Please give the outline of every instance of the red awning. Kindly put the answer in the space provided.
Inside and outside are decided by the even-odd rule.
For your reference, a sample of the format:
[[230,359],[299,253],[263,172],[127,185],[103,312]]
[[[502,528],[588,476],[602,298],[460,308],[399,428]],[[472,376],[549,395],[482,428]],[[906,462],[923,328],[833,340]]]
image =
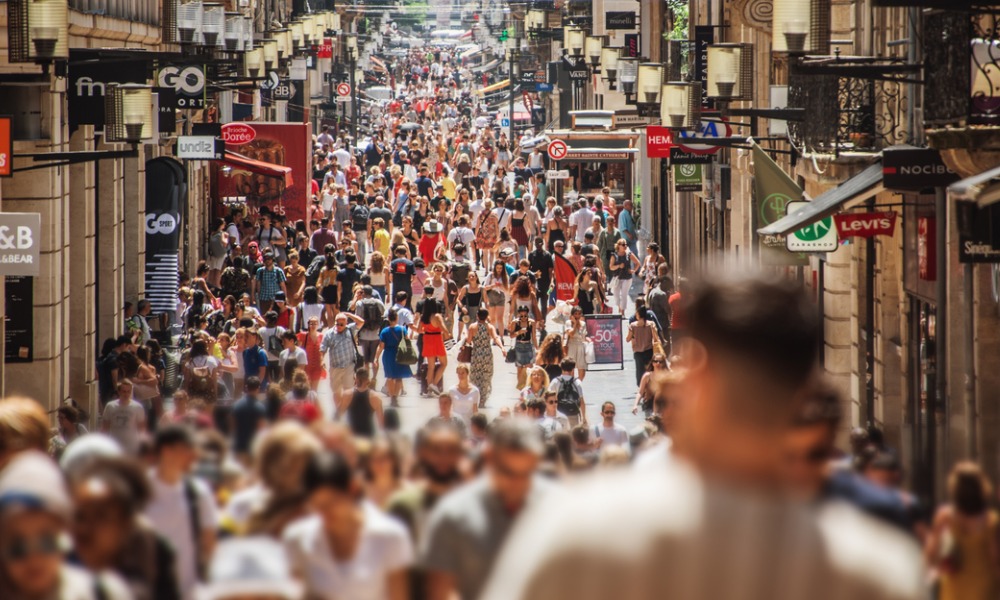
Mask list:
[[226,149],[224,157],[221,162],[229,165],[235,168],[270,177],[278,178],[283,180],[286,188],[293,186],[292,169],[289,167],[252,159]]

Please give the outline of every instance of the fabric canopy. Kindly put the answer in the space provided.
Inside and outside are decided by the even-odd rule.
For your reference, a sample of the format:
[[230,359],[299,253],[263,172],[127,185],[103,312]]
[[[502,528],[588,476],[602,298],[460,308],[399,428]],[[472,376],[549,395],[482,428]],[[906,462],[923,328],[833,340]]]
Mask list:
[[286,188],[290,188],[293,184],[292,169],[289,167],[252,159],[228,150],[226,150],[224,157],[221,162],[229,165],[234,168],[245,170],[260,175],[282,179]]
[[842,208],[849,208],[855,203],[869,198],[883,190],[883,175],[881,162],[877,162],[840,185],[822,194],[813,200],[809,204],[782,218],[768,226],[758,230],[760,235],[782,235],[790,233],[817,222],[835,213]]
[[505,88],[510,85],[510,81],[511,80],[507,79],[494,84],[489,86],[478,89],[476,93],[480,95],[485,95]]
[[974,202],[981,208],[985,207],[1000,201],[1000,166],[957,182],[948,187],[948,191],[952,198],[961,201]]
[[474,73],[480,73],[493,70],[499,66],[502,62],[502,60],[498,58],[493,60],[483,64],[483,65],[472,67],[470,70]]

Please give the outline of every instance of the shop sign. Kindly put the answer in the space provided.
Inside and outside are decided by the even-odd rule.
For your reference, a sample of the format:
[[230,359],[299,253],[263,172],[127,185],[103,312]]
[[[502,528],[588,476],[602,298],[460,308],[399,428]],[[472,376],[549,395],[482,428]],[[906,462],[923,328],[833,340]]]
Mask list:
[[1000,263],[1000,207],[993,205],[980,209],[970,203],[961,203],[958,208],[959,236],[959,263]]
[[636,13],[625,11],[612,11],[605,14],[605,28],[608,30],[634,30],[636,27]]
[[168,65],[159,70],[157,78],[158,86],[173,88],[176,93],[176,109],[199,109],[205,107],[206,74],[202,65],[184,65],[178,66]]
[[936,281],[936,217],[919,217],[917,231],[917,245],[918,267],[919,279],[926,281]]
[[696,81],[700,81],[702,85],[702,109],[710,109],[714,107],[714,103],[708,96],[707,73],[707,60],[708,46],[714,44],[715,29],[711,26],[696,26],[694,34],[695,50],[695,55],[694,76]]
[[152,70],[148,59],[143,60],[130,58],[119,60],[100,60],[102,54],[97,50],[80,50],[72,49],[68,63],[68,77],[67,93],[69,124],[71,131],[84,124],[94,125],[96,131],[105,127],[105,115],[104,96],[108,85],[113,84],[138,83],[145,84]]
[[520,86],[523,91],[536,91],[536,72],[532,70],[533,71],[522,71],[520,74]]
[[332,43],[332,38],[324,38],[322,45],[317,46],[317,58],[324,59],[332,59],[333,54]]
[[[289,80],[282,80],[278,85],[271,90],[273,100],[280,100],[287,101],[292,99],[296,95],[297,88],[293,82]],[[345,97],[341,96],[338,96],[338,100]],[[348,102],[351,98],[347,98]]]
[[883,175],[884,185],[887,189],[918,190],[935,187],[944,187],[961,179],[943,161],[938,150],[930,148],[888,148],[883,151]]
[[546,179],[550,180],[570,179],[570,174],[569,170],[548,170],[546,173]]
[[859,237],[890,236],[894,235],[897,213],[890,211],[888,212],[841,214],[835,215],[834,219],[839,237],[843,239],[850,237]]
[[625,113],[625,112],[616,111],[614,118],[614,128],[647,127],[651,121],[651,117],[642,116],[634,112]]
[[576,63],[566,58],[562,59],[562,65],[564,70],[566,71],[570,81],[585,81],[589,79],[590,73],[587,65],[584,59],[581,57]]
[[639,58],[641,53],[640,42],[640,34],[636,33],[637,34],[625,34],[624,39],[624,49],[623,56],[630,58]]
[[[705,121],[701,125],[700,129],[694,132],[686,130],[680,130],[678,137],[680,142],[685,138],[693,137],[708,138],[729,138],[732,134],[732,128],[727,122]],[[686,151],[697,154],[714,154],[720,150],[721,146],[702,144],[687,144],[679,143],[678,145]]]
[[624,343],[621,318],[617,315],[595,315],[587,315],[585,319],[588,336],[593,342],[594,350],[594,364],[623,364]]
[[4,332],[5,346],[5,363],[29,363],[33,361],[33,278],[25,276],[7,276],[5,280]]
[[701,164],[699,165],[712,164],[712,154],[697,154],[689,152],[679,147],[675,146],[669,150],[669,161],[671,165],[692,164]]
[[221,159],[224,151],[224,142],[211,136],[179,136],[177,139],[177,157],[183,159],[199,159],[208,160]]
[[307,77],[308,66],[305,58],[293,58],[288,69],[289,79],[295,81],[305,81]]
[[222,126],[222,138],[225,143],[229,145],[241,145],[246,144],[252,141],[256,138],[256,130],[249,125],[242,123],[230,123]]
[[[836,250],[838,242],[837,232],[832,215],[789,234],[786,238],[786,249],[791,252],[831,252]],[[808,202],[788,202],[786,206],[786,213],[791,214],[808,205]]]
[[37,276],[40,268],[41,220],[40,213],[24,213],[2,212],[0,216],[0,275]]
[[630,153],[626,152],[604,151],[578,151],[570,149],[568,159],[575,160],[597,161],[606,160],[623,160],[630,158]]
[[703,179],[702,166],[698,164],[682,164],[673,166],[674,185],[677,192],[698,192],[702,191],[703,185]]
[[671,152],[675,148],[673,135],[673,131],[669,128],[658,126],[649,126],[646,130],[646,144],[647,156],[650,158],[671,158]]
[[0,177],[11,177],[13,173],[12,168],[13,157],[12,150],[12,142],[11,117],[0,117]]

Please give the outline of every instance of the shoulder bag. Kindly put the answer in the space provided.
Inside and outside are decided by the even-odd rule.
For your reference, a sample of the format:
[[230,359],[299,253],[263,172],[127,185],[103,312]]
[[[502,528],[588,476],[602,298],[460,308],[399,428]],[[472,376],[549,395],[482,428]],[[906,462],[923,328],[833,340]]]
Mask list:
[[411,366],[418,363],[419,358],[415,346],[407,334],[406,328],[404,328],[404,333],[397,349],[396,356],[396,362],[401,365]]

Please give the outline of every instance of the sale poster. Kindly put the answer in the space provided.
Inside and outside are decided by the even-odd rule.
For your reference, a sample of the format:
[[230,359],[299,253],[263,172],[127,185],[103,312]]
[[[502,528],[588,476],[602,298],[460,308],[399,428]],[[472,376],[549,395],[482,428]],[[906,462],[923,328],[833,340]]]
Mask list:
[[607,315],[586,315],[586,323],[589,336],[594,346],[594,355],[595,359],[592,364],[623,364],[623,346],[624,340],[622,332],[622,321],[620,315],[611,314]]

